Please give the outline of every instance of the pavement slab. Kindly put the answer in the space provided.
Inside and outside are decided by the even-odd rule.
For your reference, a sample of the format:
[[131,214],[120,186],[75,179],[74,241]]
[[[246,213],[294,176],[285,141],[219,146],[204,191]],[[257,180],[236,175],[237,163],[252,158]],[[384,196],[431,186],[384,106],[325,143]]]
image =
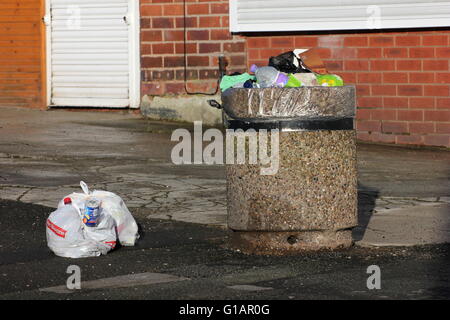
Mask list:
[[378,246],[402,246],[435,243],[450,243],[450,205],[447,203],[431,201],[424,204],[416,205],[406,205],[404,204],[392,207],[375,207],[375,213],[371,216],[370,221],[365,229],[359,227],[354,230],[354,234],[363,233],[361,240],[357,242],[359,245]]

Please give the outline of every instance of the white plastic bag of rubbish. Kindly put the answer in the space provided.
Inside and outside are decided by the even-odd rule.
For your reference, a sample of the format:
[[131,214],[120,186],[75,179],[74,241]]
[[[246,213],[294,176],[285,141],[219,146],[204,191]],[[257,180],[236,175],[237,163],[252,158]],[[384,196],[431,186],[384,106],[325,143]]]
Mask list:
[[[101,208],[106,210],[106,212],[112,216],[116,224],[119,241],[122,246],[134,246],[138,238],[139,240],[138,226],[135,220],[122,199],[117,195],[111,192],[96,190],[90,192],[88,186],[81,180],[80,185],[84,193],[73,193],[68,196],[76,206],[83,208],[87,198],[94,197],[101,201]],[[64,206],[63,199],[58,206],[59,209]]]
[[76,205],[66,204],[50,214],[46,223],[46,234],[48,247],[58,256],[70,258],[76,258],[93,257],[107,254],[111,250],[115,247],[117,238],[114,219],[104,210],[99,210],[98,224],[94,227],[88,227],[82,222],[82,218],[80,210]]

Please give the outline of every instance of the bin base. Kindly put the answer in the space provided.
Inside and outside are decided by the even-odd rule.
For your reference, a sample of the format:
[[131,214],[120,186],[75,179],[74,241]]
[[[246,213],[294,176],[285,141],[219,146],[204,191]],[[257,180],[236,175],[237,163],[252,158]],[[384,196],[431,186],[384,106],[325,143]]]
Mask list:
[[353,244],[352,233],[351,229],[334,231],[313,231],[291,232],[271,232],[263,231],[257,232],[237,231],[233,231],[230,238],[230,243],[231,249],[240,251],[246,254],[269,255],[285,255],[308,251],[331,250],[350,248]]

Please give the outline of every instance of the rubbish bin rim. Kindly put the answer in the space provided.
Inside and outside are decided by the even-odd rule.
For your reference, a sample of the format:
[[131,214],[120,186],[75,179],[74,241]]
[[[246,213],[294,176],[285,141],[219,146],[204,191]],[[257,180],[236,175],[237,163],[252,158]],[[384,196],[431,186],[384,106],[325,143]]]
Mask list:
[[350,117],[341,118],[331,117],[326,118],[322,117],[321,118],[309,119],[274,120],[268,121],[265,119],[262,121],[246,121],[239,119],[228,119],[225,123],[225,128],[235,130],[239,129],[246,130],[250,129],[261,130],[269,130],[292,131],[317,131],[328,130],[332,131],[337,130],[354,130],[354,118]]

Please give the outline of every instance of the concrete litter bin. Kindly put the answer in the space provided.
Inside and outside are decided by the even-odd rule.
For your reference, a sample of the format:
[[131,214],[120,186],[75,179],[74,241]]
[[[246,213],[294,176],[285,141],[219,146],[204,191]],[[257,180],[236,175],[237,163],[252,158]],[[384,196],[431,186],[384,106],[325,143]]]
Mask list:
[[[222,104],[225,126],[229,129],[255,129],[258,133],[263,129],[279,129],[279,166],[276,174],[261,175],[262,164],[226,164],[228,211],[228,227],[232,230],[231,239],[231,247],[245,253],[277,255],[314,250],[346,248],[352,246],[352,228],[357,226],[357,180],[356,157],[356,133],[354,129],[355,105],[355,89],[352,85],[341,87],[314,87],[247,89],[229,89],[222,93]],[[246,133],[233,133],[238,136]]]

